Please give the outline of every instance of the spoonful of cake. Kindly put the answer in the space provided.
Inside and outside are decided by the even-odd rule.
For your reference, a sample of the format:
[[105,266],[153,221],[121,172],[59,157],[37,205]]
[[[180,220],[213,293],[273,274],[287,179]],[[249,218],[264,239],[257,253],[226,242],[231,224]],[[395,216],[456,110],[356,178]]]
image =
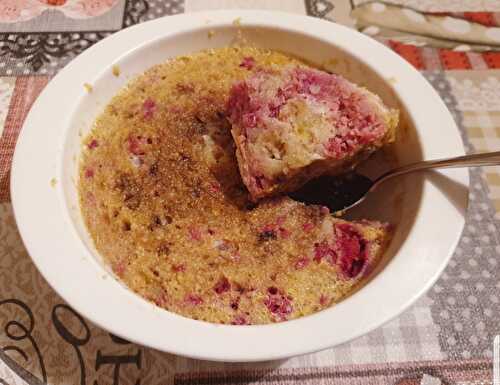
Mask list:
[[236,154],[240,173],[253,201],[281,194],[289,194],[292,198],[306,203],[327,206],[333,212],[350,209],[364,200],[367,195],[388,179],[411,172],[435,168],[466,167],[500,165],[500,152],[470,155],[415,163],[394,169],[373,180],[365,176],[350,171],[374,152],[395,140],[399,117],[399,111],[386,106],[380,97],[365,88],[351,82],[339,75],[304,67],[288,67],[278,70],[258,71],[246,79],[233,85],[231,89],[227,107],[227,117],[232,126],[231,132],[236,145]]
[[400,112],[385,105],[377,95],[349,81],[341,76],[310,68],[292,67],[256,72],[244,80],[233,85],[230,92],[227,109],[227,117],[232,126],[231,132],[236,146],[236,154],[240,173],[253,201],[295,191],[309,181],[324,174],[338,175],[350,170],[377,150],[394,141]]

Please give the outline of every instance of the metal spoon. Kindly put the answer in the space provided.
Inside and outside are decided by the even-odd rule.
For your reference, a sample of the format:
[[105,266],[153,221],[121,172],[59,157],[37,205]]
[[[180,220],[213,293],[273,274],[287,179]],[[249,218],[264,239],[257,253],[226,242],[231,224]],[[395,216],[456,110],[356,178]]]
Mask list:
[[309,182],[299,190],[290,195],[292,198],[308,204],[313,204],[326,206],[333,212],[344,211],[356,206],[362,202],[370,192],[374,191],[380,184],[396,176],[412,172],[436,168],[452,168],[486,166],[500,165],[500,151],[485,153],[468,155],[451,158],[418,162],[396,168],[385,173],[373,180],[363,175],[354,172],[341,176],[326,176],[318,178]]

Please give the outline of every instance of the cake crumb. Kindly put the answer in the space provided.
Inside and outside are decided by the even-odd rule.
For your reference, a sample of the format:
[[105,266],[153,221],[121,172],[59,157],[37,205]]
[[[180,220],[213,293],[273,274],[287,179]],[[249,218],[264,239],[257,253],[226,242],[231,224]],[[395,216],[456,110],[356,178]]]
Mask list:
[[215,34],[215,31],[213,30],[209,30],[207,35],[210,40]]
[[393,77],[389,77],[387,80],[388,82],[392,84],[396,84],[398,82],[397,78]]
[[120,67],[118,65],[114,65],[112,68],[112,72],[115,77],[119,77],[121,73]]
[[241,26],[241,17],[237,17],[239,18],[234,19],[232,23],[235,26]]
[[50,181],[50,183],[51,187],[55,188],[54,187],[57,185],[57,180],[56,178],[52,178]]
[[87,92],[90,93],[93,91],[93,87],[92,85],[88,83],[84,83],[84,87]]

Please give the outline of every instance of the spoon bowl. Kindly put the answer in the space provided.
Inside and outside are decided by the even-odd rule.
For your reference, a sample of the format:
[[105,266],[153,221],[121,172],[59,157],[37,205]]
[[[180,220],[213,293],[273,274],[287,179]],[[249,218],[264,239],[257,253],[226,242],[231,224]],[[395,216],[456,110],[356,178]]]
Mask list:
[[299,190],[290,195],[293,198],[307,204],[312,204],[325,206],[335,213],[341,213],[360,204],[366,197],[372,191],[385,181],[391,178],[413,172],[437,168],[454,168],[467,167],[490,166],[500,165],[500,151],[468,155],[450,158],[418,162],[396,168],[385,173],[373,180],[364,175],[353,172],[340,176],[324,176],[311,181],[304,186]]

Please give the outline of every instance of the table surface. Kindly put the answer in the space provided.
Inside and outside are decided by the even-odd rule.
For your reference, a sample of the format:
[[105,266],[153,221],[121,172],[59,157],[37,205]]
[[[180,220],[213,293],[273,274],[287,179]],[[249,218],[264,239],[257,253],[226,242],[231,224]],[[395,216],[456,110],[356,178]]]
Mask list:
[[228,8],[274,9],[325,18],[357,29],[386,44],[420,70],[441,95],[457,122],[467,152],[500,150],[500,1],[474,0],[393,0],[384,2],[359,0],[0,0],[0,384],[42,384],[292,384],[493,384],[493,365],[494,339],[500,332],[500,167],[471,170],[470,202],[464,231],[453,258],[438,282],[413,307],[391,322],[364,336],[344,345],[317,353],[282,361],[253,364],[232,364],[197,361],[155,351],[120,339],[100,329],[76,313],[55,294],[36,270],[22,243],[13,217],[8,188],[11,161],[17,137],[30,106],[53,75],[74,57],[94,43],[119,30],[144,21],[177,13]]

